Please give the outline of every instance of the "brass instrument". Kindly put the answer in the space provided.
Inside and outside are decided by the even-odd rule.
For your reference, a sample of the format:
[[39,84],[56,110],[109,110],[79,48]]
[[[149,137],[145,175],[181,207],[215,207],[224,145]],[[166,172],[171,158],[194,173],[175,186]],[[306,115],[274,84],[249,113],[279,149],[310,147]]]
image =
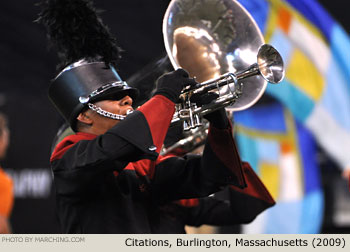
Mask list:
[[207,137],[208,132],[209,128],[209,123],[207,122],[201,126],[191,130],[185,131],[181,134],[181,139],[175,142],[168,146],[164,146],[161,150],[160,155],[164,156],[168,154],[172,154],[180,156],[184,155],[188,153],[192,152],[204,144]]
[[[267,83],[279,83],[284,77],[284,68],[282,58],[276,49],[264,42],[263,36],[254,20],[246,10],[236,0],[204,0],[200,1],[186,0],[173,0],[169,5],[163,20],[163,34],[166,50],[172,66],[176,69],[181,67],[187,70],[191,77],[195,77],[200,83],[193,87],[187,87],[183,89],[180,98],[181,102],[176,105],[176,111],[173,118],[172,123],[183,121],[183,130],[190,130],[202,125],[202,116],[222,107],[226,107],[232,111],[247,109],[258,101],[265,91]],[[189,99],[194,94],[204,94],[208,92],[214,92],[219,95],[217,99],[206,105],[199,107]]]

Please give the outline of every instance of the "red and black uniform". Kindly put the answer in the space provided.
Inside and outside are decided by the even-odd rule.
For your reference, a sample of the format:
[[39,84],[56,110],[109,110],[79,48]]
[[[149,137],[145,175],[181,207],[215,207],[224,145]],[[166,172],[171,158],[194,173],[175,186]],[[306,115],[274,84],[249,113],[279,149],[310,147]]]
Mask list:
[[156,95],[137,110],[104,134],[99,136],[83,133],[79,133],[65,138],[62,142],[58,144],[52,155],[51,160],[57,199],[57,209],[63,232],[68,233],[151,233],[158,232],[153,223],[158,220],[159,206],[180,199],[206,196],[229,184],[242,188],[246,186],[241,162],[234,143],[231,125],[226,129],[210,128],[203,156],[169,157],[165,158],[158,155],[174,112],[174,103],[163,96]]
[[158,218],[153,221],[153,225],[155,233],[167,233],[171,234],[180,233],[186,233],[185,229],[185,225],[198,227],[204,224],[216,226],[225,226],[250,223],[255,217],[268,208],[276,203],[262,182],[255,173],[248,163],[243,162],[243,172],[247,183],[247,187],[242,189],[234,186],[229,186],[223,191],[226,197],[222,198],[216,197],[215,195],[207,197],[180,200],[159,207]]

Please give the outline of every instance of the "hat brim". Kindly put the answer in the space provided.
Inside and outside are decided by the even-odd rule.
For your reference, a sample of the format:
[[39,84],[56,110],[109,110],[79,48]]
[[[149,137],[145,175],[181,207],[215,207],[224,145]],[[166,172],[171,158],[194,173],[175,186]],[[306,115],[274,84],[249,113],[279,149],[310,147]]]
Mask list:
[[90,102],[95,102],[103,100],[120,100],[126,96],[130,96],[133,100],[134,101],[138,98],[139,94],[139,93],[138,89],[133,88],[129,87],[119,88],[121,87],[114,87],[116,88],[111,88],[102,93],[95,96],[91,98]]

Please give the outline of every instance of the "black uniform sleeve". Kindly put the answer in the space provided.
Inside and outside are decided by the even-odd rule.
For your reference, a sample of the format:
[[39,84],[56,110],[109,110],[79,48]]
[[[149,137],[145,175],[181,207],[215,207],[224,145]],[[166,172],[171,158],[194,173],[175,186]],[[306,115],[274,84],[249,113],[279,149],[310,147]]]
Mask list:
[[106,164],[105,169],[111,169],[118,170],[123,168],[123,164],[116,167],[108,165],[117,162],[121,163],[145,159],[155,160],[158,156],[153,147],[153,140],[147,123],[142,113],[137,110],[126,119],[122,121],[104,134],[99,136],[92,140],[84,140],[80,141],[68,150],[62,158],[53,162],[59,162],[56,171],[60,169],[65,170],[75,170],[92,166],[96,166],[97,167],[103,164]]
[[228,186],[225,191],[218,193],[222,196],[220,198],[214,197],[208,197],[199,199],[199,204],[187,210],[187,220],[185,224],[197,226],[204,224],[215,225],[220,226],[225,225],[242,224],[249,223],[255,219],[257,215],[258,215],[268,208],[275,205],[275,201],[265,186],[248,163],[244,162],[242,163],[244,176],[247,183],[247,188],[242,189],[232,186]]
[[231,225],[235,224],[246,223],[254,219],[255,215],[251,220],[242,220],[239,215],[237,215],[233,212],[231,208],[231,204],[236,204],[233,202],[218,199],[213,196],[199,199],[199,205],[192,207],[187,207],[186,224],[192,226],[198,227],[204,224],[218,226]]
[[84,140],[80,141],[73,146],[65,153],[61,159],[56,160],[51,163],[56,183],[60,184],[57,187],[58,193],[65,194],[79,194],[89,187],[104,180],[106,175],[105,172],[110,170],[109,174],[113,175],[112,171],[119,172],[124,169],[129,162],[147,158],[153,160],[157,158],[158,154],[153,146],[153,142],[147,121],[141,112],[135,111],[133,114],[129,115],[127,119],[120,122],[114,127],[104,134],[99,136],[92,140]]
[[240,188],[244,188],[246,184],[244,179],[241,161],[234,143],[231,126],[226,129],[221,129],[210,128],[203,155],[202,156],[194,155],[187,155],[183,157],[172,157],[161,162],[156,165],[153,180],[153,190],[157,199],[163,202],[180,199],[206,196],[218,191],[228,184],[234,185]]
[[268,208],[272,206],[272,205],[265,202],[258,201],[254,199],[247,195],[238,195],[233,191],[231,190],[228,192],[229,196],[229,200],[219,199],[214,196],[210,197],[201,198],[198,205],[187,209],[186,224],[192,226],[200,226],[204,224],[218,226],[223,226],[239,224],[246,224],[251,222],[262,212]]

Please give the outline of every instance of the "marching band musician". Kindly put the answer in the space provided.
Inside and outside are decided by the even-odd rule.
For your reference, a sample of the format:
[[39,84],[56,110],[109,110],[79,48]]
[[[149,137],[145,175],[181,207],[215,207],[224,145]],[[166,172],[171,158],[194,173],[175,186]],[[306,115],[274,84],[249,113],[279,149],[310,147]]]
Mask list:
[[209,114],[210,127],[203,156],[187,155],[183,157],[161,157],[159,153],[171,121],[180,92],[185,86],[195,84],[186,71],[180,68],[159,78],[156,91],[152,98],[135,111],[132,107],[133,99],[137,99],[137,90],[128,86],[119,76],[115,68],[119,52],[114,39],[102,23],[89,0],[49,0],[44,2],[38,21],[46,26],[52,43],[58,48],[60,57],[65,67],[52,82],[49,88],[49,97],[57,109],[76,133],[65,138],[55,147],[50,160],[54,176],[58,214],[63,233],[157,233],[156,224],[159,219],[159,206],[180,199],[206,196],[227,185],[243,188],[247,186],[244,169],[233,139],[231,124],[221,110]]

